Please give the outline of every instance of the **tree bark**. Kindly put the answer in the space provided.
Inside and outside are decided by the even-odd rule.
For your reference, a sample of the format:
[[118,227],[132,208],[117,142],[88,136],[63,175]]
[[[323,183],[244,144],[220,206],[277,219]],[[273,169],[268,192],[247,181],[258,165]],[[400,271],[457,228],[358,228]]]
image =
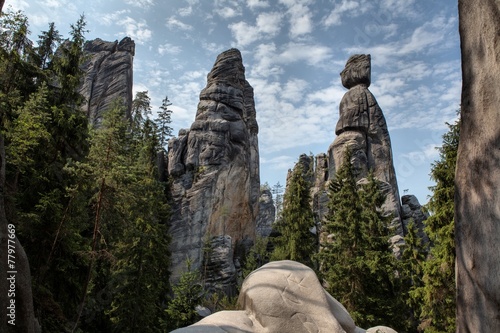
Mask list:
[[500,332],[500,257],[497,252],[500,241],[500,94],[499,86],[500,74],[500,0],[459,0],[459,25],[462,60],[462,75],[461,126],[455,183],[456,187],[455,196],[456,273],[457,293],[457,332],[462,333],[474,332],[489,333]]

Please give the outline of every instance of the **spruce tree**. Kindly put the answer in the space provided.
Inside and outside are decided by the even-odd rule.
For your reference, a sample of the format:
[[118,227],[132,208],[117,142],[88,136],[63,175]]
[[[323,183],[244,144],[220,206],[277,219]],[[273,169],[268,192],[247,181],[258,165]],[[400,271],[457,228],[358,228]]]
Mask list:
[[385,199],[379,188],[378,181],[370,174],[365,182],[361,185],[357,184],[355,171],[351,163],[351,152],[347,150],[344,161],[329,187],[329,212],[322,226],[322,238],[321,247],[318,257],[320,261],[320,272],[327,285],[327,290],[345,306],[358,326],[366,327],[375,326],[381,323],[395,327],[400,327],[399,308],[396,285],[394,278],[396,267],[396,262],[388,246],[390,215],[385,214],[380,208]]
[[301,165],[297,165],[294,169],[288,181],[287,187],[284,198],[284,206],[279,220],[275,222],[275,228],[281,234],[273,240],[274,250],[271,256],[271,260],[292,260],[300,262],[314,269],[313,255],[317,252],[317,236],[311,232],[315,225],[314,217],[310,203],[310,185],[304,177],[303,169]]
[[172,104],[168,98],[168,95],[163,100],[158,113],[158,118],[155,119],[158,129],[158,134],[160,142],[160,146],[164,148],[169,138],[172,137],[172,132],[173,130],[171,126],[170,128],[172,111],[169,108]]
[[453,124],[447,124],[450,130],[443,135],[443,143],[439,150],[440,159],[432,165],[431,174],[431,179],[435,181],[437,185],[430,187],[432,194],[427,206],[431,216],[425,221],[426,225],[425,230],[432,244],[428,261],[424,265],[423,287],[417,291],[416,297],[421,297],[422,301],[421,326],[428,333],[441,332],[455,332],[455,254],[454,231],[454,180],[459,139],[460,121]]

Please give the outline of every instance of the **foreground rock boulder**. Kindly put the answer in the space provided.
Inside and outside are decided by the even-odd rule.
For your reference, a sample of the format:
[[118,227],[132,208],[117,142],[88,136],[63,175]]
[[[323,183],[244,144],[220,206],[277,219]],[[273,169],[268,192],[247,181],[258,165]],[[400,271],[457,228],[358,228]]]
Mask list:
[[471,332],[492,333],[500,331],[500,258],[498,251],[500,240],[500,92],[500,2],[493,0],[459,0],[459,27],[461,43],[462,70],[461,124],[455,183],[455,227],[457,302],[457,332],[462,333]]
[[[209,316],[191,326],[173,331],[177,333],[221,333],[225,332],[240,333],[263,333],[280,332],[307,333],[311,332],[346,333],[361,333],[366,331],[356,326],[346,309],[336,300],[324,290],[315,274],[308,266],[292,261],[279,261],[269,263],[251,273],[245,280],[241,289],[238,301],[241,311],[222,311]],[[367,331],[371,332],[378,332],[395,333],[395,331],[382,326]]]
[[168,171],[172,180],[172,212],[170,232],[172,236],[172,263],[171,268],[174,280],[183,272],[187,257],[191,260],[193,269],[200,269],[203,264],[209,266],[210,272],[203,267],[201,271],[211,275],[203,277],[208,281],[220,275],[224,275],[224,281],[213,282],[221,286],[213,286],[228,292],[227,288],[231,289],[236,276],[227,276],[237,271],[238,257],[235,253],[240,244],[250,244],[255,238],[260,192],[258,143],[257,138],[258,129],[252,88],[245,78],[245,71],[240,52],[236,49],[229,49],[218,56],[212,69],[207,77],[207,85],[201,92],[196,117],[189,130],[181,130],[178,137],[170,140],[168,152]]

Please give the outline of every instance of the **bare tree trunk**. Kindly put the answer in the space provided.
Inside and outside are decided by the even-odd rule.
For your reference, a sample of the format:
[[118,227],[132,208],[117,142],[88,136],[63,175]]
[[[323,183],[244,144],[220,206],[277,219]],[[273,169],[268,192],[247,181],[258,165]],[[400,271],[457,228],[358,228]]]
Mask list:
[[34,313],[30,270],[28,259],[24,250],[19,241],[15,235],[15,226],[8,223],[5,208],[5,185],[6,165],[5,144],[3,135],[0,131],[0,332],[11,333],[17,332],[22,333],[34,333],[39,331],[39,326],[35,318]]
[[474,332],[489,333],[500,332],[500,257],[497,252],[500,240],[500,92],[498,83],[500,79],[500,2],[496,0],[459,0],[459,27],[461,43],[463,85],[462,89],[460,138],[455,181],[456,186],[455,197],[456,280],[457,286],[457,332],[462,333]]

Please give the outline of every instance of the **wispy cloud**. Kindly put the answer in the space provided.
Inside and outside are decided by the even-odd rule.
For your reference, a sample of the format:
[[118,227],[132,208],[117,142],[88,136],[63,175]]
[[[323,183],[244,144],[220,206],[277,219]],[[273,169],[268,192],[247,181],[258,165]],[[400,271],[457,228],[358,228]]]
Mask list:
[[126,3],[133,6],[143,8],[148,8],[154,5],[155,1],[153,0],[125,0],[125,4]]
[[275,37],[280,32],[282,16],[279,12],[271,12],[269,13],[262,13],[257,16],[255,25],[250,25],[243,21],[231,24],[228,26],[236,40],[236,46],[245,46],[262,39]]
[[249,8],[253,10],[258,9],[266,8],[269,7],[269,3],[265,0],[247,0],[247,3],[246,3]]
[[242,14],[242,7],[240,3],[236,0],[215,0],[214,14],[219,16],[225,19],[228,19],[243,15]]
[[145,20],[138,21],[128,16],[118,23],[125,28],[125,34],[133,39],[137,44],[143,44],[150,41],[152,37],[152,30],[149,29],[147,24]]
[[333,10],[329,14],[323,21],[324,26],[328,27],[340,25],[342,22],[342,17],[349,14],[354,15],[359,9],[363,4],[358,1],[348,0],[343,0],[341,1],[336,1],[333,5]]
[[183,22],[179,20],[174,16],[170,16],[166,21],[166,26],[171,30],[181,30],[188,31],[193,30],[193,27],[190,25]]
[[121,10],[100,15],[99,16],[99,21],[103,24],[107,26],[109,26],[116,23],[121,21],[123,16],[128,13],[130,13],[130,9],[123,9],[125,10]]
[[159,45],[158,48],[158,52],[160,55],[171,54],[169,55],[174,55],[179,54],[182,50],[182,48],[180,46],[174,45],[170,43],[164,43],[166,44]]
[[308,0],[280,0],[280,3],[287,7],[287,15],[289,19],[289,23],[290,27],[289,34],[292,39],[311,33],[313,30],[313,16],[310,10],[309,6],[312,2]]

